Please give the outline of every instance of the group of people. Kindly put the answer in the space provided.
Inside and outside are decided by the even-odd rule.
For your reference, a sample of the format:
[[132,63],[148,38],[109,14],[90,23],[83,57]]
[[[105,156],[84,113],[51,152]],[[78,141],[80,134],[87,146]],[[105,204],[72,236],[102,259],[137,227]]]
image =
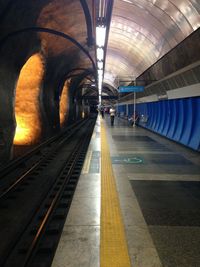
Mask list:
[[[111,126],[114,126],[114,122],[116,111],[114,107],[111,107],[110,110],[105,110],[110,112],[108,112],[110,115],[110,120]],[[102,105],[100,108],[100,112],[103,119],[104,117],[105,109]]]
[[[104,108],[106,107],[101,106],[99,110],[101,114],[102,118],[104,118],[104,114],[105,112],[109,114],[110,114],[110,120],[111,126],[114,126],[114,122],[116,113],[116,111],[113,105],[110,109],[108,108]],[[131,126],[135,126],[136,122],[137,124],[139,120],[139,116],[136,112],[135,116],[134,114],[128,118],[128,125]]]

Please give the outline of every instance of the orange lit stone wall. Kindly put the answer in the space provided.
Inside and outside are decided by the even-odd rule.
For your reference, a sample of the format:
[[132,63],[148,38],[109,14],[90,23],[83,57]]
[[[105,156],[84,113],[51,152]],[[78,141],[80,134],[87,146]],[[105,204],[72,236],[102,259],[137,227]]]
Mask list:
[[66,81],[64,85],[60,99],[60,124],[62,127],[64,123],[68,117],[69,113],[69,87],[70,81]]
[[40,86],[43,76],[44,72],[44,68],[42,58],[40,54],[36,54],[31,57],[28,60],[21,70],[18,81],[16,89],[15,106],[15,113],[17,126],[14,140],[14,144],[19,145],[28,145],[32,144],[37,143],[40,138],[41,134],[41,123],[39,105],[39,100]]

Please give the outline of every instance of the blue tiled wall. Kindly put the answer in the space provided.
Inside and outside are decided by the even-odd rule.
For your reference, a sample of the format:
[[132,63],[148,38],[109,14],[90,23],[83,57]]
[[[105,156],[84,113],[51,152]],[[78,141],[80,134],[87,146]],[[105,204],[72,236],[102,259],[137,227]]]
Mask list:
[[[138,124],[141,126],[151,130],[164,136],[175,141],[183,144],[195,150],[200,151],[200,97],[193,97],[189,98],[178,99],[168,100],[164,100],[156,102],[145,103],[137,104],[136,108],[136,112],[139,116],[140,119]],[[133,104],[128,104],[128,114],[126,114],[126,105],[118,105],[118,112],[129,116],[133,116],[134,108]]]
[[[156,102],[146,103],[137,104],[136,110],[140,118],[139,125],[140,125],[164,136],[168,137],[168,138],[183,144],[196,150],[200,150],[200,97],[193,97],[189,98],[168,100],[164,100]],[[133,105],[129,105],[128,109],[131,115],[133,112]]]
[[117,108],[117,112],[122,115],[125,116],[123,115],[127,115],[126,112],[126,104],[122,105],[119,105]]

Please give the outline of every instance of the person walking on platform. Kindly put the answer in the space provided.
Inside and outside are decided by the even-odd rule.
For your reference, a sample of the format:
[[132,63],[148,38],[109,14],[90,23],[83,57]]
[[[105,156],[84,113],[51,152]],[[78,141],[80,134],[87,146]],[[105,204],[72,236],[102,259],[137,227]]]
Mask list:
[[115,111],[114,107],[111,107],[110,112],[111,126],[114,126],[115,112]]

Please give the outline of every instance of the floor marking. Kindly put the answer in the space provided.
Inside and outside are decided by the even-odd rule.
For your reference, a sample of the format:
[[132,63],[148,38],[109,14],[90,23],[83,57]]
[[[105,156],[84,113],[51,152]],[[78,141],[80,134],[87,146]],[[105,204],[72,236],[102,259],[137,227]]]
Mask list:
[[119,156],[115,157],[112,157],[112,163],[115,164],[139,164],[143,163],[143,159],[140,157],[131,156],[127,156],[121,157],[123,156]]
[[110,156],[109,148],[106,136],[106,131],[103,122],[101,122],[101,210],[100,245],[100,267],[131,267],[126,240],[125,234],[124,227],[121,214],[119,201],[117,192],[116,187]]
[[90,150],[87,152],[87,156],[85,161],[84,164],[82,172],[82,174],[87,174],[89,172],[90,164],[92,156],[92,150]]

